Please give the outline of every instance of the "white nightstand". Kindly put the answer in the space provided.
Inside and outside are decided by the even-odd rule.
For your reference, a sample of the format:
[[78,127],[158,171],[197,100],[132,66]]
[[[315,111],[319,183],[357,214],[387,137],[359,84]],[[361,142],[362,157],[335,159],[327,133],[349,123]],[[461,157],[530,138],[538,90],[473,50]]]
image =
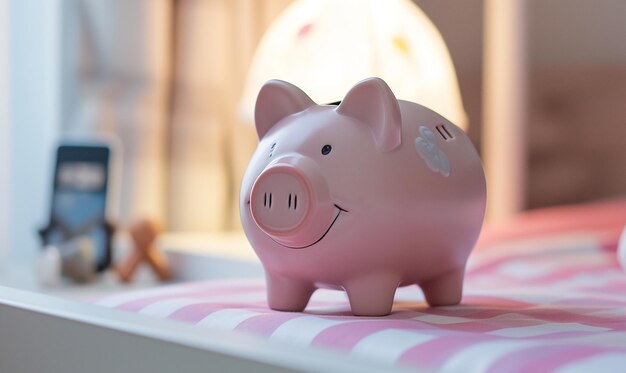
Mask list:
[[52,286],[44,286],[39,283],[34,267],[21,264],[5,263],[0,273],[0,286],[8,287],[45,294],[66,299],[83,301],[87,301],[118,292],[122,292],[134,289],[143,289],[163,285],[163,283],[157,281],[147,268],[141,268],[134,281],[129,284],[123,284],[117,280],[116,276],[113,272],[109,271],[102,273],[97,279],[92,282],[86,283],[77,283],[64,279],[57,284]]
[[[43,286],[39,283],[33,265],[5,263],[0,269],[0,286],[41,293],[67,299],[87,301],[111,294],[132,290],[143,289],[166,285],[170,283],[224,278],[263,277],[263,269],[243,234],[237,233],[215,234],[191,234],[177,233],[175,234],[166,234],[159,238],[157,245],[166,252],[172,266],[175,277],[173,281],[164,283],[157,281],[153,274],[147,266],[142,266],[130,284],[122,284],[112,271],[104,272],[95,281],[88,283],[77,283],[64,279],[57,285],[49,287]],[[116,253],[116,257],[122,258],[126,253],[126,238],[121,237],[119,246],[123,248]]]

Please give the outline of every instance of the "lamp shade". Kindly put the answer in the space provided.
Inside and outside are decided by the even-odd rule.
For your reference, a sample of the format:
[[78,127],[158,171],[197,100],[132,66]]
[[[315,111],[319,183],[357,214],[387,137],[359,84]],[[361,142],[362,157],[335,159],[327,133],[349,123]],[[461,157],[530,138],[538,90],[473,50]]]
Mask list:
[[422,11],[411,0],[298,0],[289,6],[266,31],[255,53],[248,73],[240,106],[242,116],[245,121],[253,121],[256,97],[262,85],[269,79],[279,79],[287,81],[303,89],[316,103],[328,103],[340,100],[356,82],[368,77],[376,76],[385,80],[398,98],[419,103],[432,109],[464,129],[467,122],[453,65],[444,41],[437,29]]

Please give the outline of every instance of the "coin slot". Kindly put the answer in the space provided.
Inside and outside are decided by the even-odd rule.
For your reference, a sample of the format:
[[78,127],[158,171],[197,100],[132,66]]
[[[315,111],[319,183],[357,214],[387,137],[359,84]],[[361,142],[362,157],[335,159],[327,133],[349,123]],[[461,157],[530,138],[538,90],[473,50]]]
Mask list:
[[437,131],[442,138],[447,141],[450,140],[454,138],[452,135],[444,125],[440,125],[436,126],[436,128]]

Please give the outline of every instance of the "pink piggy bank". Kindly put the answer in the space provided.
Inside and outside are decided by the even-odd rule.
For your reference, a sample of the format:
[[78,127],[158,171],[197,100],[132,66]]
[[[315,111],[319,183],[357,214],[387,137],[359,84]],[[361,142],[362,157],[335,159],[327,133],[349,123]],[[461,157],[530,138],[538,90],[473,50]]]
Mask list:
[[351,89],[339,105],[317,105],[299,88],[283,81],[271,80],[263,86],[257,98],[255,113],[256,128],[260,142],[242,181],[240,201],[242,222],[246,235],[265,268],[269,308],[284,311],[303,311],[313,292],[320,287],[346,290],[353,314],[374,316],[390,314],[397,286],[420,285],[428,304],[436,306],[457,304],[461,301],[465,264],[481,230],[486,204],[486,185],[480,158],[465,133],[440,115],[420,105],[397,99],[384,81],[376,77],[361,81]]

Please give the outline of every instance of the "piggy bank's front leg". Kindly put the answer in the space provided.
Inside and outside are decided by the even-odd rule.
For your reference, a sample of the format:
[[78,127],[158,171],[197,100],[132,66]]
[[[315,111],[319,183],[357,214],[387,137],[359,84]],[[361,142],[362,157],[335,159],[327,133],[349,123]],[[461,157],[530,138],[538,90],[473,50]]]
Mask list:
[[461,300],[464,275],[464,268],[460,268],[446,273],[419,284],[425,296],[427,303],[431,306],[447,306],[459,304]]
[[294,280],[289,278],[272,273],[266,272],[267,293],[268,297],[268,304],[271,309],[281,311],[300,312],[304,310],[309,301],[312,294],[316,289],[311,283]]
[[353,314],[360,316],[384,316],[389,314],[392,309],[395,293],[400,281],[399,277],[394,274],[371,274],[348,281],[344,286],[347,293]]

